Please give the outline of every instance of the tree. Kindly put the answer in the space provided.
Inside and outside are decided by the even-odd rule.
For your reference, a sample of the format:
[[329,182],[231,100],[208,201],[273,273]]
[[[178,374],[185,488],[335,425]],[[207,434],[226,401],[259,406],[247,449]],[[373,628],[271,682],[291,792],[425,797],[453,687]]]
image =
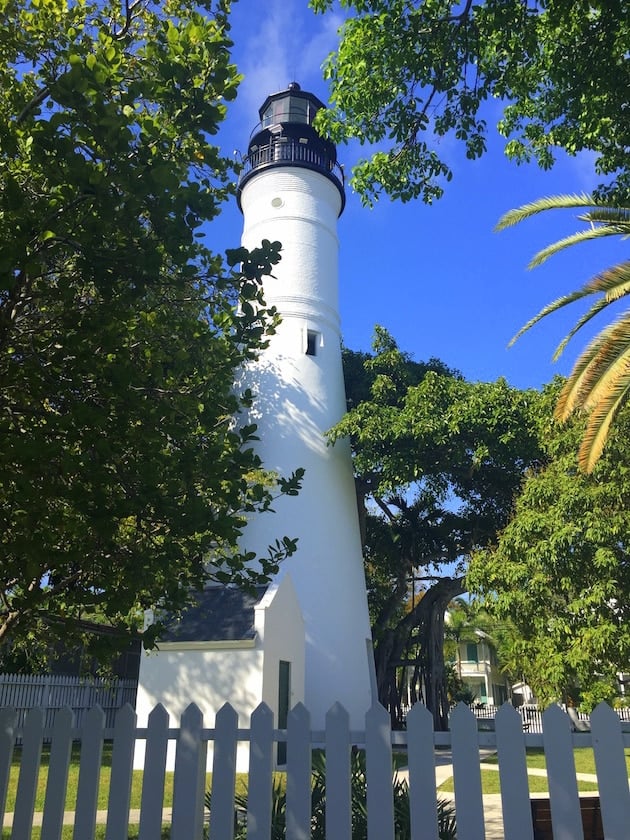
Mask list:
[[[498,530],[506,524],[525,471],[541,456],[534,422],[537,392],[519,392],[501,379],[495,383],[469,383],[439,362],[416,363],[400,351],[386,331],[377,328],[373,357],[364,357],[365,381],[347,383],[350,401],[370,384],[370,400],[358,401],[331,433],[331,440],[348,435],[352,441],[357,488],[363,509],[366,561],[379,699],[390,711],[395,724],[400,716],[400,700],[395,671],[404,663],[415,668],[412,684],[422,685],[422,699],[433,713],[436,726],[445,728],[449,709],[444,654],[444,613],[449,603],[465,591],[464,569],[471,552],[494,541]],[[410,597],[411,580],[422,587],[421,598]],[[418,661],[409,661],[407,652],[420,648]]]
[[[630,19],[622,1],[524,0],[341,0],[341,6],[353,12],[342,26],[339,47],[324,67],[331,84],[332,110],[320,113],[319,124],[337,142],[356,139],[363,144],[377,144],[376,151],[353,170],[353,184],[368,205],[382,193],[404,200],[420,197],[427,203],[439,197],[452,172],[436,149],[439,139],[450,134],[463,143],[468,158],[479,158],[486,150],[487,120],[495,117],[488,104],[499,99],[504,107],[496,129],[508,140],[504,151],[517,162],[534,159],[545,169],[552,165],[558,147],[573,155],[583,150],[595,151],[597,173],[613,178],[610,189],[627,196],[630,183],[626,154],[630,141],[630,118],[626,104],[630,75]],[[332,7],[333,0],[310,0],[318,13]]]
[[[0,24],[0,348],[0,642],[35,658],[61,640],[67,645],[82,632],[84,618],[95,616],[122,632],[135,627],[141,610],[157,603],[176,611],[208,578],[245,585],[265,580],[294,544],[281,538],[255,572],[236,547],[246,516],[270,509],[275,493],[296,491],[298,479],[268,476],[252,448],[256,428],[238,423],[238,411],[253,395],[232,392],[236,369],[262,347],[276,320],[261,298],[260,279],[279,258],[279,243],[266,243],[250,255],[241,248],[228,253],[229,268],[200,243],[200,226],[215,215],[232,188],[232,165],[209,143],[236,92],[238,76],[229,56],[228,2],[169,0],[162,7],[130,2],[121,13],[117,4],[27,0],[2,5]],[[148,647],[160,629],[158,624],[143,634]]]
[[[561,421],[566,421],[574,411],[585,411],[588,415],[586,429],[579,448],[579,466],[586,472],[592,471],[603,450],[616,414],[627,398],[630,387],[630,311],[626,311],[622,316],[600,332],[590,343],[575,364],[573,370],[560,392],[554,415]],[[555,253],[577,243],[612,235],[626,237],[630,234],[630,208],[599,205],[592,196],[569,195],[544,198],[511,211],[504,215],[496,227],[501,230],[546,210],[565,208],[589,208],[578,218],[590,226],[549,246],[533,256],[530,267],[538,266]],[[558,358],[572,337],[597,314],[626,296],[630,290],[630,262],[626,261],[610,268],[592,278],[581,288],[550,303],[521,329],[513,341],[544,317],[573,302],[591,296],[597,297],[556,351],[554,359]]]
[[[618,693],[617,672],[630,668],[630,635],[628,628],[630,593],[630,557],[627,538],[630,533],[630,490],[628,441],[630,430],[630,413],[627,406],[621,409],[607,449],[591,476],[577,469],[576,442],[584,430],[579,418],[562,426],[549,420],[543,439],[548,463],[530,474],[516,503],[514,515],[496,543],[474,554],[466,580],[471,590],[486,596],[486,607],[498,620],[510,619],[519,634],[502,653],[514,673],[522,673],[543,705],[561,699],[582,703],[586,709]],[[545,390],[544,398],[551,413],[561,382]]]

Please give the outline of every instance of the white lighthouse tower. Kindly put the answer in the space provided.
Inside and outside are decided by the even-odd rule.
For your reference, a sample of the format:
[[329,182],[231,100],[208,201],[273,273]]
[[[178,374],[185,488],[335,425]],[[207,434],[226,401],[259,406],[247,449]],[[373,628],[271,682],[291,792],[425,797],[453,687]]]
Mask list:
[[350,712],[352,728],[363,728],[363,717],[371,702],[372,648],[351,455],[347,440],[328,446],[324,435],[345,413],[338,300],[338,247],[337,222],[345,203],[343,173],[338,166],[335,145],[319,136],[312,125],[316,112],[325,105],[294,82],[285,90],[268,96],[259,111],[260,122],[252,134],[239,187],[239,205],[244,215],[243,246],[252,249],[264,239],[282,242],[281,262],[264,282],[265,302],[278,308],[282,321],[269,346],[245,374],[246,384],[257,394],[251,418],[258,425],[259,449],[265,468],[287,475],[300,466],[306,470],[300,495],[278,500],[275,514],[255,518],[245,528],[244,547],[261,552],[281,534],[298,538],[297,553],[283,563],[283,572],[290,575],[305,622],[305,700],[315,727],[323,725],[325,713],[336,700]]

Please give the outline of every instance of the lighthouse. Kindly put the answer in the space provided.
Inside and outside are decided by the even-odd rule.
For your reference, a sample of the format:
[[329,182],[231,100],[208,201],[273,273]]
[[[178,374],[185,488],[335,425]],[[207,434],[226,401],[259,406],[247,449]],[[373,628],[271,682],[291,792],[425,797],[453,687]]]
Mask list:
[[[182,614],[160,616],[166,627],[154,651],[142,654],[136,708],[139,726],[146,726],[152,709],[161,702],[174,727],[190,702],[195,701],[209,727],[226,700],[238,714],[239,726],[248,727],[254,710],[263,701],[273,713],[278,729],[286,728],[289,708],[302,701],[311,713],[311,727],[322,730],[328,710],[338,701],[349,711],[351,730],[364,730],[364,716],[376,694],[371,639],[350,445],[342,440],[328,447],[325,435],[343,416],[345,407],[338,300],[338,249],[337,222],[345,203],[343,177],[333,144],[318,136],[312,122],[323,102],[294,83],[286,90],[268,96],[260,110],[260,122],[252,134],[238,188],[238,203],[244,217],[243,246],[253,250],[265,239],[282,242],[281,261],[264,281],[265,302],[276,307],[282,319],[267,348],[243,370],[236,389],[251,389],[256,397],[244,421],[258,425],[258,449],[264,468],[285,476],[302,467],[305,471],[299,495],[277,498],[274,514],[253,515],[242,530],[241,549],[263,556],[279,536],[297,538],[297,551],[282,563],[278,577],[253,593],[210,583]],[[236,769],[246,773],[249,759],[248,743],[239,743]],[[144,744],[140,742],[133,757],[136,768],[144,767]],[[174,768],[174,744],[168,751],[167,767]],[[286,758],[279,744],[276,759],[280,765]],[[211,746],[206,757],[211,768]]]
[[345,206],[344,181],[334,144],[319,136],[312,122],[324,103],[292,82],[287,89],[267,96],[259,111],[260,121],[251,135],[238,190],[238,203],[244,217],[242,244],[252,250],[265,239],[282,243],[281,261],[264,281],[265,302],[276,307],[282,320],[267,349],[244,371],[242,386],[251,388],[256,396],[249,419],[258,426],[258,450],[265,468],[286,476],[300,466],[306,470],[299,496],[278,499],[275,515],[258,516],[248,523],[243,534],[243,548],[261,553],[280,535],[298,538],[296,554],[283,562],[281,574],[289,576],[301,610],[305,637],[304,698],[315,728],[323,726],[326,712],[337,700],[349,711],[352,728],[364,728],[364,714],[371,704],[373,679],[372,649],[356,498],[349,441],[328,445],[324,434],[340,420],[346,409],[342,364],[338,290],[338,219]]

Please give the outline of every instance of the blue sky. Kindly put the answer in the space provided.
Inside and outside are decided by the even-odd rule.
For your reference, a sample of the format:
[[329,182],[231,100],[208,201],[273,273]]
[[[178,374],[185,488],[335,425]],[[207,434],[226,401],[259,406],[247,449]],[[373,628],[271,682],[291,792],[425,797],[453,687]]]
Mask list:
[[[559,361],[551,361],[554,350],[584,308],[574,305],[540,323],[508,350],[507,343],[520,327],[548,302],[582,285],[591,275],[625,257],[623,245],[612,240],[583,244],[555,257],[533,272],[525,269],[530,258],[540,248],[581,227],[573,211],[554,211],[498,234],[492,231],[498,219],[507,210],[546,195],[588,192],[598,183],[591,156],[562,157],[550,172],[511,163],[503,156],[503,144],[489,119],[489,151],[480,161],[469,162],[453,139],[443,138],[439,148],[455,174],[442,199],[430,207],[418,201],[404,204],[383,198],[373,210],[362,207],[358,196],[348,191],[346,208],[340,220],[340,309],[344,344],[354,350],[369,350],[375,323],[387,327],[403,349],[419,361],[436,356],[471,379],[490,381],[502,376],[516,387],[540,387],[557,373],[566,374],[590,335],[607,321],[595,321],[591,330],[575,337]],[[249,135],[258,120],[258,109],[267,94],[281,90],[293,79],[325,101],[329,95],[320,66],[337,41],[337,30],[343,18],[338,14],[316,16],[308,9],[307,0],[241,0],[233,6],[234,61],[245,78],[218,139],[224,153],[245,152]],[[242,218],[234,200],[209,228],[209,244],[218,251],[239,243]],[[339,157],[348,172],[363,152],[358,145],[339,148]]]

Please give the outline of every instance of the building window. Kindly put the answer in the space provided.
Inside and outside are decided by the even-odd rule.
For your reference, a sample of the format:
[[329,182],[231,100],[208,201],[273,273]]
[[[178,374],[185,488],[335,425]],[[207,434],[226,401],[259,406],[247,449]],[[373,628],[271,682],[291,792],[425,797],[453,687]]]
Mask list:
[[477,644],[473,643],[468,643],[466,646],[466,661],[478,663],[478,648]]
[[317,355],[317,350],[319,343],[319,333],[311,330],[307,330],[306,345],[306,355],[315,356]]
[[[288,716],[291,705],[291,662],[280,660],[279,665],[278,706],[278,729],[287,729]],[[287,743],[280,741],[277,746],[277,764],[286,764],[286,751]]]

